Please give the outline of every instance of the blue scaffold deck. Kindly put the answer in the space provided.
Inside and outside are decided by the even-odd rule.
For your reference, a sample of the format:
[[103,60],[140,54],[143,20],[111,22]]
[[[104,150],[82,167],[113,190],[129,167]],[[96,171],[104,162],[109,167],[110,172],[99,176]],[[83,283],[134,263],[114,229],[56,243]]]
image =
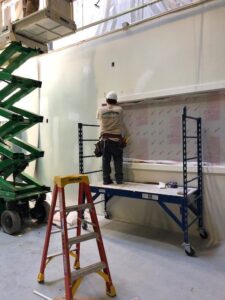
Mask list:
[[[107,211],[107,202],[115,196],[123,197],[134,198],[141,200],[153,201],[159,204],[161,207],[169,216],[180,228],[183,233],[184,237],[184,246],[186,254],[192,257],[195,253],[189,242],[189,227],[197,221],[200,232],[200,236],[206,239],[207,235],[205,230],[199,226],[202,216],[202,212],[199,205],[199,201],[201,200],[201,194],[197,188],[187,188],[187,195],[185,196],[183,187],[173,188],[160,188],[160,185],[155,184],[151,184],[130,182],[126,182],[120,185],[118,184],[103,185],[102,183],[92,184],[90,185],[93,199],[95,201],[100,195],[104,195],[105,209],[106,217],[110,219],[110,215]],[[174,204],[180,206],[180,214],[175,213],[172,207],[169,207],[170,204]],[[192,213],[192,220],[187,216],[189,215],[188,210]]]
[[[111,197],[116,196],[135,198],[139,199],[157,201],[168,203],[181,204],[184,198],[183,193],[183,187],[173,188],[160,188],[159,185],[153,184],[140,183],[130,182],[126,182],[122,184],[115,184],[105,185],[101,183],[94,184],[90,184],[92,193],[95,193],[94,198],[95,199],[101,194],[106,195]],[[192,188],[188,188],[188,197],[195,195],[198,189]]]

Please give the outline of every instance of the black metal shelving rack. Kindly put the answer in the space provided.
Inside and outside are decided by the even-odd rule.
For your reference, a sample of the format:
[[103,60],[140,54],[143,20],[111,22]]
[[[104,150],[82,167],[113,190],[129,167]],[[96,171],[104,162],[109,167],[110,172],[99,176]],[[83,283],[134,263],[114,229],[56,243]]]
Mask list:
[[[82,123],[78,123],[78,135],[79,153],[79,173],[82,174],[91,174],[100,172],[103,170],[91,171],[84,172],[84,160],[88,158],[92,158],[96,156],[94,155],[84,155],[84,142],[97,142],[98,140],[99,139],[84,138],[84,131],[83,133],[84,127],[99,127],[99,125],[87,124]],[[86,222],[85,221],[82,225],[83,230],[87,230],[88,226]],[[82,211],[82,219],[84,219],[85,218],[84,213],[84,211]],[[85,195],[83,195],[83,203],[85,203]],[[106,203],[105,206],[106,208]]]
[[[184,194],[182,206],[181,205],[182,224],[184,235],[184,244],[185,250],[187,254],[193,256],[195,252],[189,242],[189,238],[188,229],[195,221],[198,221],[198,225],[199,233],[202,238],[207,238],[208,235],[204,227],[203,220],[203,191],[202,168],[202,133],[201,118],[199,117],[197,118],[187,115],[187,108],[185,107],[183,108],[182,121],[183,145],[183,194]],[[193,177],[190,179],[188,175],[188,161],[197,161],[197,176]],[[196,140],[196,156],[192,157],[188,157],[188,140]],[[195,198],[190,200],[188,196],[188,189],[190,182],[197,182],[197,190]],[[196,135],[187,135],[187,122],[191,121],[196,123]],[[188,215],[189,209],[195,215],[195,219],[189,224],[188,219]]]
[[[84,163],[84,159],[89,158],[95,157],[95,155],[84,155],[84,142],[96,142],[99,140],[97,139],[84,139],[83,128],[86,127],[99,127],[99,125],[86,124],[82,123],[78,123],[78,131],[79,149],[79,172],[80,174],[84,174]],[[85,174],[90,174],[94,173],[101,172],[101,170],[96,170],[98,171],[89,171],[85,172]]]

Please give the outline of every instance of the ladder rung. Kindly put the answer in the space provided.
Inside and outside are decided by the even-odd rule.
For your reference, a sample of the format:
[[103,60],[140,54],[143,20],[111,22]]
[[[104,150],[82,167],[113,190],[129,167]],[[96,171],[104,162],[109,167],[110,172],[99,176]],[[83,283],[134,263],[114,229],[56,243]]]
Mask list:
[[62,252],[57,252],[52,254],[51,254],[47,256],[47,259],[49,259],[62,255]]
[[99,141],[99,139],[82,139],[82,141]]
[[189,183],[196,180],[200,178],[200,176],[198,176],[196,177],[191,179],[186,182]]
[[101,200],[93,203],[95,204],[93,205],[96,205],[100,203],[105,202],[105,200]]
[[98,234],[96,232],[93,232],[86,234],[75,237],[69,238],[69,244],[70,246],[74,244],[89,240],[91,239],[98,238]]
[[[47,256],[47,259],[49,259],[59,256],[63,254],[63,252],[58,252],[51,254]],[[70,252],[68,253],[72,252],[76,252],[78,250],[76,249],[72,249],[68,251]]]
[[198,157],[189,157],[191,158],[186,158],[186,160],[191,160],[198,159]]
[[186,138],[198,138],[198,136],[186,136]]
[[89,124],[79,123],[78,122],[79,127],[85,126],[92,127],[99,127],[100,125]]
[[92,204],[88,203],[83,203],[85,204],[70,206],[66,207],[66,212],[78,211],[79,210],[90,209],[94,206]]
[[[61,228],[58,229],[50,232],[52,233],[50,234],[53,234],[61,232]],[[78,228],[76,227],[78,226],[73,226],[69,228],[67,228],[68,231],[74,229]]]
[[91,265],[88,266],[80,269],[76,271],[72,272],[71,276],[73,281],[77,280],[77,279],[92,273],[97,272],[105,268],[106,266],[104,262],[101,262]]
[[99,170],[95,171],[88,171],[84,173],[86,174],[90,174],[100,172],[102,172],[102,170]]
[[190,119],[198,121],[200,119],[198,118],[193,117],[189,116],[186,116],[187,119]]

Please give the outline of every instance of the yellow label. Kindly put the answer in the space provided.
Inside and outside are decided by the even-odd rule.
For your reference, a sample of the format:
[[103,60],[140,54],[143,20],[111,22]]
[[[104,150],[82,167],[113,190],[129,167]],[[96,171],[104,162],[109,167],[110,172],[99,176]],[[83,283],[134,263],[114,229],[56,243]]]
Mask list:
[[88,184],[89,184],[89,180],[87,175],[79,174],[77,175],[60,176],[55,176],[54,179],[54,183],[59,187],[63,187],[68,184],[76,183],[80,183],[82,182]]

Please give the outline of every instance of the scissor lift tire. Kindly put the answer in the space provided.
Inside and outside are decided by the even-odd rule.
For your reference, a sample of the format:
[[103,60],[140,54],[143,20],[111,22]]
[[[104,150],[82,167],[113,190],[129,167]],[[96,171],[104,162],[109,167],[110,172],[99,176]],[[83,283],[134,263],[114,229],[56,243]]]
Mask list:
[[22,220],[18,212],[13,210],[6,210],[2,213],[1,218],[1,225],[3,229],[3,231],[9,234],[14,234],[20,232],[22,225]]

